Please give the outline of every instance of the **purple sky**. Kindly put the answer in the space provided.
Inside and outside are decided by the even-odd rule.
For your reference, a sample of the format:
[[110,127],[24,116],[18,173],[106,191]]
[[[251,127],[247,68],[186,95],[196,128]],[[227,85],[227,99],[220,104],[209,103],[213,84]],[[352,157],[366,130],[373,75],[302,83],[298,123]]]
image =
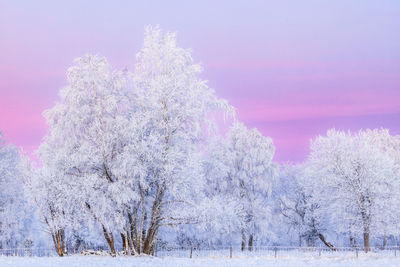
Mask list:
[[238,116],[247,126],[258,128],[264,135],[272,137],[277,148],[276,159],[281,162],[303,160],[307,154],[310,139],[332,127],[353,130],[382,127],[389,128],[392,134],[400,134],[400,1],[354,1],[195,1],[117,1],[39,1],[0,1],[0,128],[8,141],[30,152],[37,148],[46,131],[46,125],[41,114],[43,110],[51,107],[58,99],[58,90],[66,84],[65,71],[73,63],[73,59],[88,53],[97,53],[107,57],[114,67],[133,69],[135,54],[141,47],[145,24],[160,25],[164,30],[178,31],[178,42],[181,46],[192,48],[195,61],[200,62],[205,68],[204,76],[220,97],[226,98],[237,108]]

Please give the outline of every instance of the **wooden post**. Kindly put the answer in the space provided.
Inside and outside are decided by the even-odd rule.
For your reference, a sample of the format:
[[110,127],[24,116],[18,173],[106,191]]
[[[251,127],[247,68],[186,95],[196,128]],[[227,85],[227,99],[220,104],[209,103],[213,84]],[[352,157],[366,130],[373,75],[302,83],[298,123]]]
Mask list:
[[358,247],[356,247],[356,258],[358,258]]
[[192,253],[193,247],[191,247],[190,252],[190,258],[192,258]]
[[230,258],[232,258],[232,244],[230,247]]
[[319,248],[319,256],[321,256],[321,248]]
[[394,250],[395,252],[395,256],[397,256],[397,245]]
[[277,258],[277,247],[275,247],[274,250],[275,253],[274,254],[275,258]]

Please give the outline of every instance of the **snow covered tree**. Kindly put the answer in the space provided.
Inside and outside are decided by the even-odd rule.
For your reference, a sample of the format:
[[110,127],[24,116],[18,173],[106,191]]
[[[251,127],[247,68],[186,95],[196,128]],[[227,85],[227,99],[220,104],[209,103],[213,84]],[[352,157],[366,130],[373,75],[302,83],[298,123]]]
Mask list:
[[137,91],[136,108],[136,114],[137,119],[131,131],[136,137],[130,147],[131,153],[136,158],[125,165],[131,168],[131,172],[138,174],[138,182],[135,191],[139,193],[140,198],[136,205],[132,206],[130,213],[134,219],[130,223],[131,229],[135,229],[134,235],[136,251],[148,254],[153,254],[158,232],[160,227],[199,222],[201,211],[204,207],[202,198],[205,185],[204,175],[202,171],[202,160],[201,149],[207,132],[212,129],[213,121],[209,119],[209,114],[218,110],[225,112],[231,112],[231,108],[226,101],[218,99],[213,91],[207,86],[206,82],[198,77],[202,69],[199,65],[194,64],[189,50],[177,47],[175,33],[164,33],[158,28],[147,27],[143,47],[137,56],[137,62],[134,74],[134,86]]
[[6,145],[1,132],[0,133],[0,247],[5,247],[12,248],[22,244],[28,233],[28,230],[25,224],[31,219],[31,210],[24,199],[23,186],[20,169],[20,157],[17,148],[11,145]]
[[[178,47],[173,33],[163,34],[160,29],[147,28],[143,48],[137,56],[138,61],[133,77],[128,71],[112,72],[105,58],[89,55],[76,60],[77,64],[68,70],[68,86],[61,90],[61,103],[44,113],[51,129],[37,152],[43,163],[43,175],[52,198],[57,198],[58,192],[68,192],[68,203],[57,205],[57,213],[65,214],[72,222],[86,218],[101,228],[111,252],[115,256],[115,235],[120,235],[124,250],[130,254],[144,253],[153,254],[160,226],[199,222],[199,211],[203,208],[201,198],[205,181],[201,166],[202,157],[201,150],[206,134],[213,124],[207,115],[216,110],[232,111],[226,101],[218,99],[205,82],[197,77],[201,70],[199,65],[194,64],[189,51]],[[55,189],[49,185],[56,181]]]
[[280,214],[283,215],[285,221],[288,226],[288,231],[295,231],[298,236],[298,246],[301,247],[304,240],[307,227],[306,226],[307,200],[308,197],[303,187],[302,180],[301,180],[304,176],[302,174],[302,166],[286,165],[281,168],[279,175],[279,195],[278,202]]
[[[100,226],[112,254],[115,255],[114,235],[112,231],[123,231],[123,222],[121,212],[122,204],[137,196],[127,189],[125,177],[116,177],[112,170],[119,164],[117,158],[127,141],[123,138],[122,133],[126,128],[131,105],[128,89],[128,72],[112,72],[105,58],[89,55],[76,60],[77,64],[68,70],[68,79],[69,85],[61,90],[60,94],[62,102],[44,113],[50,127],[50,131],[38,151],[39,156],[43,163],[44,168],[43,172],[48,183],[59,182],[53,187],[48,187],[48,191],[53,194],[58,194],[54,191],[63,191],[65,187],[69,195],[69,201],[75,205],[71,210],[78,212],[75,216],[89,219]],[[63,214],[65,205],[59,211]]]
[[305,172],[305,164],[293,165],[288,164],[281,168],[280,174],[278,196],[279,213],[284,217],[284,221],[289,225],[288,231],[295,231],[298,237],[298,245],[301,246],[304,240],[307,246],[315,246],[316,241],[319,240],[330,249],[335,249],[333,245],[329,242],[327,240],[325,233],[328,227],[328,223],[322,213],[321,215],[321,206],[313,197],[312,186],[314,177],[307,176]]
[[268,227],[271,221],[273,207],[270,198],[273,187],[277,180],[278,166],[272,162],[275,149],[271,139],[265,137],[255,129],[249,130],[241,123],[235,122],[232,126],[224,140],[221,140],[211,147],[209,154],[209,159],[206,167],[208,175],[208,183],[211,190],[214,190],[214,197],[219,198],[224,205],[224,212],[228,215],[233,215],[234,218],[225,217],[223,220],[232,224],[231,228],[236,227],[235,231],[240,233],[242,241],[241,246],[244,251],[247,245],[249,250],[252,250],[256,234],[264,234],[268,232]]
[[43,222],[46,227],[45,231],[51,236],[55,250],[60,257],[66,254],[66,240],[65,233],[66,229],[70,224],[68,207],[74,204],[68,201],[68,195],[71,193],[64,179],[60,178],[63,174],[54,171],[56,170],[46,165],[39,168],[33,167],[28,158],[24,158],[23,167],[23,173],[25,189],[25,194],[29,202],[36,206],[38,214],[38,218]]
[[370,251],[370,235],[377,231],[390,221],[387,210],[394,213],[398,222],[398,212],[393,210],[398,199],[399,185],[399,169],[393,154],[393,146],[398,138],[390,137],[387,130],[373,130],[361,131],[355,134],[333,130],[329,130],[326,136],[319,136],[312,142],[310,155],[307,162],[307,171],[314,183],[310,185],[313,189],[313,199],[326,210],[326,214],[330,214],[338,226],[338,231],[345,233],[350,229],[355,234],[362,233],[365,251]]

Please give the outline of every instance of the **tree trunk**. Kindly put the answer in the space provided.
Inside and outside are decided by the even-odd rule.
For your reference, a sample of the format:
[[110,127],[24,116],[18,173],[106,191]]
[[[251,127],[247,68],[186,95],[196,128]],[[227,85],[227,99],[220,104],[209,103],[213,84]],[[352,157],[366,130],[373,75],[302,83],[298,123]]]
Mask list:
[[129,211],[128,214],[129,229],[128,238],[128,244],[132,252],[133,251],[135,255],[137,252],[136,248],[134,244],[134,241],[137,240],[136,237],[137,218],[137,208],[135,208],[134,211],[135,216],[134,218],[136,219],[133,219],[132,215]]
[[351,233],[349,233],[349,239],[350,247],[354,247],[355,245],[355,240]]
[[61,229],[52,234],[52,237],[55,249],[57,253],[60,257],[64,256],[65,253],[66,255],[65,247],[64,234],[64,230]]
[[157,229],[154,235],[153,240],[150,247],[150,252],[152,256],[154,256],[157,240],[158,230]]
[[385,233],[383,241],[383,249],[386,249],[387,243],[387,236]]
[[102,229],[103,227],[103,233],[109,247],[110,248],[111,256],[115,257],[116,255],[115,247],[114,244],[114,240],[112,232],[108,232],[103,224]]
[[246,237],[245,230],[242,228],[241,232],[242,236],[241,250],[244,251],[246,247]]
[[150,255],[152,255],[154,250],[154,245],[156,241],[158,232],[158,226],[154,224],[152,224],[148,230],[147,233],[147,235],[143,244],[143,253]]
[[370,207],[371,203],[368,196],[364,197],[365,196],[362,196],[361,201],[362,206],[361,211],[361,215],[363,226],[363,230],[364,230],[363,234],[364,244],[364,249],[366,253],[369,251],[370,251],[370,216],[368,212]]
[[124,233],[119,234],[121,235],[121,240],[123,248],[123,250],[125,254],[126,255],[130,255],[130,247],[128,243],[128,233],[124,234]]
[[364,249],[366,253],[369,251],[370,251],[370,246],[369,231],[364,231],[363,235],[364,241]]
[[298,246],[301,247],[302,245],[302,236],[300,232],[299,231],[298,240]]
[[160,203],[162,202],[166,187],[164,182],[164,184],[157,190],[157,194],[153,203],[151,212],[150,225],[147,231],[147,235],[143,243],[143,253],[151,255],[152,253],[152,246],[154,245],[155,241],[157,238],[158,230],[160,222],[160,219],[162,212]]
[[326,240],[323,234],[319,233],[318,236],[321,241],[329,248],[332,250],[336,250],[336,249],[330,242],[326,241]]
[[251,234],[249,235],[248,246],[248,250],[251,251],[253,250],[253,234]]

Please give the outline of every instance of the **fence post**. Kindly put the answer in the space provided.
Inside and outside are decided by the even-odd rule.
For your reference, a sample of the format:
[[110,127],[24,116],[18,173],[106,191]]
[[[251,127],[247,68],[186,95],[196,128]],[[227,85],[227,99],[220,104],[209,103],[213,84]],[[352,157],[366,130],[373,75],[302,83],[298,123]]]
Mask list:
[[190,252],[190,258],[192,258],[192,251],[193,247],[191,247]]
[[321,256],[321,248],[319,248],[319,256]]
[[358,247],[356,247],[356,258],[358,258]]
[[230,258],[232,258],[232,245],[230,245]]
[[277,258],[277,247],[275,247],[274,250],[275,254],[274,252],[274,257]]
[[394,250],[395,250],[395,256],[397,256],[397,245]]

